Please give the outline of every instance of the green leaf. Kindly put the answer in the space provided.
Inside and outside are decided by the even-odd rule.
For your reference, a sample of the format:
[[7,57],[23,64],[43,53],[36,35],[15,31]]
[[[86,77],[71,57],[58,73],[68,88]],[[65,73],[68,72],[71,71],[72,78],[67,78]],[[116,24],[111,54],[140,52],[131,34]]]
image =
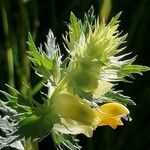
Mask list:
[[81,25],[81,20],[78,20],[73,13],[74,12],[71,12],[70,17],[69,33],[69,39],[70,41],[68,43],[69,49],[70,51],[74,50],[74,46],[79,40],[81,33],[81,29],[82,23]]
[[34,63],[35,69],[36,71],[37,69],[37,73],[49,79],[51,74],[51,72],[53,69],[53,61],[50,59],[48,57],[44,52],[39,52],[36,47],[34,43],[31,35],[29,33],[28,38],[28,42],[29,50],[28,52],[30,60]]
[[48,135],[53,127],[54,123],[58,122],[58,116],[45,104],[41,106],[34,109],[33,108],[33,112],[30,114],[27,113],[21,117],[17,127],[17,132],[16,130],[15,135],[19,135],[19,138],[24,138],[22,137],[34,139],[43,138]]
[[95,22],[94,23],[95,20],[94,9],[92,5],[91,7],[88,11],[86,14],[85,12],[84,19],[82,27],[84,29],[82,29],[86,36],[87,35],[88,35],[91,29],[92,29]]
[[21,141],[16,141],[12,143],[8,146],[19,150],[25,150],[23,144],[22,145]]
[[13,96],[4,91],[2,91],[0,90],[1,93],[5,95],[8,100],[13,103],[17,103],[17,97],[15,96]]
[[7,147],[11,147],[15,148],[19,150],[24,150],[20,148],[24,148],[23,147],[18,139],[18,141],[16,140],[17,138],[17,136],[13,136],[5,137],[4,138],[0,136],[0,149],[6,148]]
[[125,105],[137,105],[129,98],[131,97],[125,96],[116,91],[110,91],[106,93],[105,96],[108,97],[108,98],[113,100],[114,101],[121,103]]
[[143,74],[142,73],[142,72],[149,71],[150,71],[150,67],[139,65],[128,65],[122,68],[122,72],[127,75],[129,75],[133,73]]
[[108,25],[111,27],[113,27],[120,22],[119,19],[121,15],[122,12],[119,12],[118,14],[113,17]]
[[63,150],[65,147],[65,149],[67,148],[69,150],[81,150],[82,147],[78,145],[78,141],[80,140],[78,140],[72,135],[62,134],[54,130],[52,132],[52,137],[54,141],[55,142],[58,149],[59,150]]
[[8,101],[8,103],[6,104],[3,102],[0,103],[4,106],[1,109],[4,111],[8,110],[11,113],[15,113],[16,110],[19,113],[27,111],[31,111],[31,107],[33,106],[34,102],[34,100],[30,97],[25,97],[23,96],[15,89],[14,88],[7,85],[7,87],[13,92],[11,92],[13,95],[8,94],[7,92],[3,91],[0,90],[1,93],[5,95]]
[[69,57],[66,57],[64,61],[62,63],[60,67],[65,70],[67,67],[69,63]]
[[87,11],[89,12],[85,13],[84,20],[84,22],[88,22],[89,25],[93,25],[95,18],[94,11],[94,7],[92,5],[91,8]]
[[8,147],[12,147],[17,149],[20,150],[24,150],[23,146],[20,141],[16,141],[17,137],[17,136],[12,135],[16,129],[15,122],[13,122],[13,120],[9,117],[11,116],[4,115],[6,116],[2,118],[0,115],[0,128],[1,132],[0,139],[0,149]]
[[77,41],[80,35],[81,27],[80,29],[81,25],[81,21],[76,18],[73,12],[71,12],[70,19],[70,31],[71,35],[70,33],[71,36],[70,37],[74,42]]
[[3,132],[8,133],[11,131],[13,131],[13,124],[9,122],[10,117],[6,115],[6,116],[2,118],[0,115],[0,128]]

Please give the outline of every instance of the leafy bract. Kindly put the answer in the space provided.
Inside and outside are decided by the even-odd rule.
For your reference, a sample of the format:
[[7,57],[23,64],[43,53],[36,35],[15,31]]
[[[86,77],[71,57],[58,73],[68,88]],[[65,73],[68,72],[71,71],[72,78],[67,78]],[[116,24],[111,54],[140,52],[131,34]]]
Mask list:
[[80,43],[78,42],[83,38],[81,38],[84,33],[86,37],[87,36],[88,36],[92,29],[94,24],[95,18],[94,14],[94,10],[93,6],[92,6],[87,13],[85,13],[83,22],[75,16],[73,12],[71,12],[70,17],[69,31],[67,36],[68,36],[69,39],[66,38],[65,40],[70,52],[74,51],[75,49],[76,44]]
[[119,91],[110,91],[106,93],[105,96],[113,101],[115,101],[121,103],[125,105],[136,105],[130,98],[130,97],[122,95]]
[[58,121],[58,116],[55,114],[53,112],[47,105],[44,105],[38,108],[35,108],[31,114],[26,113],[26,114],[21,117],[20,120],[17,125],[18,129],[15,134],[19,135],[21,139],[22,138],[25,137],[26,139],[29,138],[34,139],[43,138],[48,135],[51,131],[52,127],[53,127],[54,123]]
[[74,50],[74,46],[78,41],[80,37],[81,33],[81,29],[82,23],[81,25],[81,20],[77,19],[73,13],[72,11],[70,16],[70,20],[69,31],[70,29],[69,34],[69,38],[70,42],[69,43],[68,42],[69,50],[73,51],[71,50]]
[[31,35],[29,33],[28,38],[28,42],[29,50],[28,52],[30,60],[34,63],[35,68],[38,74],[40,74],[42,76],[47,78],[48,79],[50,78],[51,72],[53,69],[53,61],[49,59],[47,55],[43,52],[38,51],[34,43]]
[[30,111],[31,110],[31,106],[33,106],[34,102],[34,101],[31,96],[26,97],[21,94],[15,89],[14,88],[7,85],[7,86],[10,90],[12,94],[11,95],[4,91],[0,91],[2,93],[5,95],[8,101],[9,102],[5,103],[3,101],[3,109],[4,107],[6,111],[7,110],[11,112],[17,113],[17,112],[21,113],[26,111]]
[[64,146],[69,150],[81,150],[82,147],[78,145],[78,141],[80,141],[74,137],[76,136],[64,134],[58,132],[54,130],[52,132],[52,137],[54,141],[55,142],[58,149],[61,150],[62,150]]
[[[13,95],[8,94],[7,92],[1,91],[7,98],[8,100],[8,102],[1,102],[2,108],[0,108],[3,112],[8,114],[11,118],[13,121],[14,129],[16,130],[11,130],[11,127],[10,129],[12,136],[14,136],[17,138],[14,138],[12,142],[23,138],[25,137],[27,140],[27,138],[36,139],[43,138],[50,133],[54,123],[57,121],[58,121],[58,116],[52,110],[52,105],[49,106],[47,102],[48,101],[44,101],[44,104],[40,104],[37,102],[31,97],[26,97],[22,96],[19,92],[11,87],[10,89],[13,90]],[[8,123],[10,122],[5,122],[2,120],[3,121],[0,125],[0,129],[5,130],[3,129],[8,130],[9,128],[10,127],[6,128],[7,126],[5,125],[4,127],[4,123]],[[9,141],[5,144],[8,145],[10,141]]]
[[0,115],[0,129],[1,133],[0,138],[0,149],[7,147],[10,147],[15,148],[19,150],[24,150],[24,148],[20,140],[16,140],[18,136],[15,136],[11,134],[16,130],[16,128],[13,121],[10,117],[11,116],[6,115],[6,116],[2,118]]
[[149,71],[150,71],[150,67],[139,65],[132,65],[131,64],[123,66],[120,72],[123,77],[127,76],[131,77],[129,76],[133,76],[131,75],[137,73],[139,74],[142,74],[142,72]]

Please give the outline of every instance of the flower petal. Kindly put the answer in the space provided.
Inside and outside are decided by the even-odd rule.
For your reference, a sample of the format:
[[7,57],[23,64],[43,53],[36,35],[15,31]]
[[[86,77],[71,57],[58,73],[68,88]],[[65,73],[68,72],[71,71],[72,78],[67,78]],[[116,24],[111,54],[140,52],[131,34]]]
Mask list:
[[101,126],[108,125],[112,127],[114,129],[119,125],[123,125],[122,120],[121,122],[121,117],[123,116],[127,116],[125,115],[129,114],[129,110],[123,105],[119,103],[108,103],[106,104],[105,104],[101,106],[97,109],[93,108],[95,109],[93,109],[95,113],[99,118],[100,119],[98,124],[97,125],[97,126]]
[[88,104],[83,101],[85,100],[80,99],[78,96],[72,95],[66,92],[63,92],[61,93],[55,97],[54,105],[54,109],[56,113],[60,115],[61,118],[71,119],[72,120],[83,123],[83,124],[91,126],[97,119],[97,117],[93,111],[93,110]]
[[105,120],[100,121],[98,125],[99,126],[109,125],[110,126],[114,129],[116,129],[118,125],[123,125],[123,124],[120,118],[118,117],[113,117],[111,118],[111,117]]
[[102,111],[102,112],[112,116],[121,116],[126,115],[130,113],[128,109],[123,105],[119,103],[113,102],[111,103],[107,103],[101,106],[100,105],[100,109],[99,107],[100,111]]
[[72,135],[82,134],[86,135],[88,137],[92,137],[93,133],[93,128],[90,126],[85,125],[81,123],[68,119],[61,118],[61,120],[62,124],[54,124],[54,125],[53,129],[58,131],[64,134],[74,134]]

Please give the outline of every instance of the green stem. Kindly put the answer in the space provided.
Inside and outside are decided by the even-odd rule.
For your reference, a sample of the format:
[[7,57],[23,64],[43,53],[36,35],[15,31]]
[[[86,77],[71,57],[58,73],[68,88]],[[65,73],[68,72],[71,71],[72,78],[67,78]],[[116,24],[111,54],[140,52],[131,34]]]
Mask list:
[[12,48],[8,48],[7,50],[7,54],[8,68],[8,72],[9,70],[8,76],[9,74],[8,78],[9,80],[8,79],[8,84],[13,87],[14,87],[14,65],[13,61],[14,63],[13,59],[13,55]]
[[34,142],[32,141],[31,140],[31,139],[27,139],[25,142],[25,150],[39,150],[38,145],[38,144],[35,140]]
[[34,18],[33,23],[33,29],[32,34],[34,42],[37,36],[37,32],[39,27],[39,24],[38,13],[36,0],[33,0],[32,3],[32,5],[31,5],[33,9],[33,20]]
[[[52,100],[54,100],[56,95],[57,95],[63,90],[66,83],[66,76],[64,76],[64,77],[58,84],[55,90],[52,92],[50,88],[48,91],[48,98],[51,99],[49,100],[49,106],[50,105],[52,104],[50,103],[51,101],[50,100]],[[52,106],[50,106],[50,107],[51,107]]]
[[[20,23],[19,37],[20,41],[19,39],[20,59],[20,69],[21,67],[20,74],[21,85],[20,89],[21,93],[26,96],[29,92],[30,88],[30,62],[28,58],[27,59],[26,46],[27,33],[29,32],[30,28],[29,24],[28,13],[26,9],[25,3],[23,3],[23,1],[18,0],[18,2],[20,10],[20,20],[19,24]],[[38,143],[37,141],[33,141],[29,138],[30,139],[25,140],[25,150],[38,150]]]
[[37,92],[41,91],[40,90],[44,85],[47,81],[48,80],[44,80],[43,78],[43,80],[38,82],[32,89],[31,94],[30,92],[31,96],[34,96]]
[[15,86],[14,83],[14,65],[13,54],[12,49],[10,45],[9,33],[10,35],[9,30],[8,24],[7,11],[5,6],[5,2],[3,0],[1,1],[2,13],[2,20],[3,26],[4,36],[6,43],[5,41],[6,51],[7,61],[8,65],[7,63],[8,67],[8,84],[13,87]]
[[27,33],[29,32],[29,27],[30,29],[29,25],[28,14],[25,6],[25,2],[24,4],[23,1],[18,0],[18,2],[20,10],[19,14],[20,14],[19,18],[20,18],[19,24],[20,28],[19,33],[19,44],[20,60],[20,86],[21,84],[20,89],[21,93],[25,95],[27,94],[29,89],[28,86],[30,87],[30,68],[29,66],[30,62],[28,58],[27,59],[26,46]]

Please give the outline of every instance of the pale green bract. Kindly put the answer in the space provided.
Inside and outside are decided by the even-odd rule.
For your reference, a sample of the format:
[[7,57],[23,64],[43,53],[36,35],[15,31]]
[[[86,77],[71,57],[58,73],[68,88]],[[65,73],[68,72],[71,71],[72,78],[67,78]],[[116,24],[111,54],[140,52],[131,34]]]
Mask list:
[[[30,138],[36,140],[42,139],[47,135],[51,134],[58,149],[63,149],[64,146],[71,150],[78,150],[82,148],[77,143],[78,140],[73,136],[82,133],[88,137],[92,137],[93,131],[96,129],[98,122],[102,120],[94,113],[93,109],[97,108],[105,102],[115,102],[123,104],[116,106],[129,105],[136,105],[128,96],[124,96],[120,91],[115,91],[115,86],[118,81],[130,81],[129,77],[133,78],[133,73],[141,74],[145,71],[150,71],[149,67],[133,64],[136,57],[126,60],[125,57],[130,54],[123,54],[124,47],[121,48],[121,44],[125,43],[126,41],[127,34],[122,36],[118,29],[120,13],[113,17],[109,23],[101,22],[95,18],[93,7],[85,15],[83,22],[72,13],[71,13],[70,18],[69,31],[64,37],[66,50],[69,56],[63,61],[59,46],[56,43],[55,37],[51,30],[49,32],[47,38],[47,43],[45,43],[45,50],[44,52],[43,47],[37,48],[33,41],[32,37],[29,33],[28,40],[28,56],[31,61],[36,72],[44,81],[43,86],[48,87],[48,93],[45,93],[42,104],[33,98],[35,91],[36,90],[30,89],[26,97],[20,93],[15,89],[9,86],[8,86],[11,91],[11,95],[4,91],[0,91],[0,92],[4,94],[8,100],[7,102],[0,101],[0,109],[7,117],[0,117],[0,128],[6,136],[0,138],[0,143],[4,143],[0,148],[10,146],[19,149],[23,149],[20,140]],[[36,92],[40,91],[41,87]],[[114,124],[116,129],[117,124]]]

